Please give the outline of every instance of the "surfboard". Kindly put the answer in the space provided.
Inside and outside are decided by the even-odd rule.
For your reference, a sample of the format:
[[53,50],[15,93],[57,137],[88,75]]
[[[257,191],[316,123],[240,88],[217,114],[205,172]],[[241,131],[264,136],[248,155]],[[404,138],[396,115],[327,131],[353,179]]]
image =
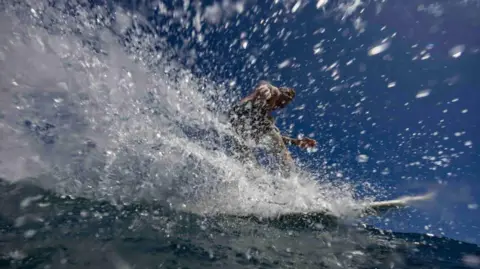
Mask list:
[[382,211],[386,211],[390,209],[395,209],[410,206],[417,202],[426,201],[430,200],[434,198],[436,194],[435,192],[428,192],[428,193],[421,195],[407,196],[403,196],[396,199],[380,201],[376,201],[364,204],[362,209],[367,213],[378,213]]
[[[280,213],[272,216],[264,217],[253,215],[223,215],[223,217],[230,217],[238,219],[242,219],[262,223],[267,223],[272,225],[291,228],[294,227],[318,227],[319,225],[323,227],[337,227],[341,218],[341,217],[323,209],[316,211],[314,210],[302,212],[292,212]],[[430,192],[422,195],[404,196],[395,199],[371,202],[363,204],[357,208],[354,212],[355,217],[363,217],[379,215],[393,209],[398,209],[410,206],[417,202],[426,201],[433,199],[436,193],[434,192]]]

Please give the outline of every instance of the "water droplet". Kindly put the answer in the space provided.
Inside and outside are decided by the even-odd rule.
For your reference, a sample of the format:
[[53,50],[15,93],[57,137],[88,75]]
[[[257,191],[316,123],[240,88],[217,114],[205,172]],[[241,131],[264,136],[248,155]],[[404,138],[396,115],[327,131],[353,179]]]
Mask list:
[[369,157],[368,156],[364,154],[359,154],[361,155],[358,155],[356,159],[358,161],[356,162],[362,163],[366,163],[369,159]]
[[282,69],[289,66],[290,64],[290,60],[288,59],[284,61],[279,64],[278,67],[280,69]]
[[343,85],[338,85],[340,86],[333,86],[332,89],[331,87],[329,91],[332,92],[338,92],[342,90],[343,89]]
[[470,204],[469,203],[468,208],[473,210],[475,209],[478,209],[478,204]]
[[321,47],[316,47],[318,48],[314,48],[314,55],[315,55],[319,54],[323,51]]
[[31,8],[31,10],[30,10],[32,14],[34,17],[38,17],[38,15],[35,9]]
[[318,0],[316,6],[317,9],[319,9],[325,6],[328,2],[328,0]]
[[368,52],[368,55],[371,56],[379,54],[383,52],[389,48],[390,44],[390,42],[385,42],[383,43],[378,45],[371,48],[370,49]]
[[431,92],[431,89],[425,89],[420,91],[416,94],[416,98],[423,98],[429,96]]
[[248,45],[248,41],[244,40],[242,41],[241,42],[241,47],[244,49],[246,49]]
[[395,87],[396,86],[396,82],[391,82],[389,83],[388,83],[387,87],[390,88]]
[[36,233],[36,231],[31,229],[29,230],[28,230],[24,232],[24,236],[25,238],[29,238],[33,237]]
[[468,147],[473,145],[472,141],[467,141],[463,144],[466,146],[468,146]]
[[420,58],[422,59],[420,60],[426,60],[430,58],[430,54],[426,53],[428,54],[426,54]]
[[295,13],[300,7],[302,3],[301,0],[299,0],[293,7],[291,11],[293,13]]
[[296,111],[298,110],[302,110],[305,109],[306,105],[304,104],[301,105],[294,108],[292,109]]
[[457,45],[449,50],[449,55],[454,58],[456,58],[460,57],[463,53],[465,49],[465,45]]

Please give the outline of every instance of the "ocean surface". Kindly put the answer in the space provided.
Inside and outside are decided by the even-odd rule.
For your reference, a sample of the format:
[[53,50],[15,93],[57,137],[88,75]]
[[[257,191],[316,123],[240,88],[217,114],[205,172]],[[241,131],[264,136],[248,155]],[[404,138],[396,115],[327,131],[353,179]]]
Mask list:
[[[478,28],[478,1],[416,2],[340,0],[336,1],[206,1],[0,1],[0,215],[0,268],[449,268],[480,268],[478,162],[478,77],[474,72],[479,65],[480,44],[474,33]],[[231,148],[238,138],[224,117],[230,105],[248,92],[260,78],[297,88],[298,97],[287,111],[276,114],[280,130],[292,136],[308,136],[318,140],[318,147],[305,153],[292,148],[299,169],[286,178],[274,169],[275,160],[265,152],[265,144],[254,147],[263,167],[240,162]],[[358,214],[363,203],[436,190],[437,198],[373,216]]]
[[79,198],[61,197],[29,184],[12,184],[1,181],[2,196],[1,239],[2,252],[1,263],[4,268],[198,268],[477,268],[480,246],[446,238],[434,237],[423,234],[386,232],[370,226],[345,224],[330,220],[314,219],[249,219],[224,216],[208,217],[174,210],[159,203],[135,203],[127,206],[117,207],[109,203]]

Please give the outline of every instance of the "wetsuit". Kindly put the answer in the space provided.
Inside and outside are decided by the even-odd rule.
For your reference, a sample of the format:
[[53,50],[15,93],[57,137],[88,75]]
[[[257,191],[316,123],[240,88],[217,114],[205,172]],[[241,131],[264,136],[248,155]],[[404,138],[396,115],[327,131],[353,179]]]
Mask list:
[[274,125],[273,117],[269,116],[269,111],[264,101],[260,100],[250,100],[245,102],[235,104],[231,110],[230,109],[229,118],[230,122],[235,129],[237,133],[245,139],[251,139],[257,142],[265,135],[276,129]]
[[[290,170],[292,163],[288,162],[284,157],[288,151],[279,130],[274,123],[274,118],[270,115],[265,102],[261,100],[250,100],[234,105],[230,111],[229,116],[230,122],[236,131],[243,139],[252,140],[256,143],[259,143],[262,138],[267,137],[271,139],[269,152],[272,153],[280,159],[279,166],[284,172],[288,172]],[[253,153],[244,141],[239,141],[239,143],[234,146],[241,160],[255,160]]]

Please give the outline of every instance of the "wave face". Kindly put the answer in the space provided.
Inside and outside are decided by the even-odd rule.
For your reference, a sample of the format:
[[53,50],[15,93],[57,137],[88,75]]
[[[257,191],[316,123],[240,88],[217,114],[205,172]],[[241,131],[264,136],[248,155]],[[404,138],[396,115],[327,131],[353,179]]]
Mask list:
[[[357,205],[371,197],[357,199],[354,186],[344,179],[330,180],[327,171],[314,172],[302,170],[285,179],[269,170],[241,163],[231,156],[231,140],[238,139],[225,121],[224,111],[237,96],[227,86],[214,83],[211,79],[194,74],[188,60],[181,61],[169,42],[146,17],[126,9],[125,4],[77,0],[73,1],[44,1],[0,2],[0,168],[1,188],[0,231],[0,264],[17,268],[101,267],[130,268],[197,268],[201,267],[242,268],[255,267],[300,268],[458,268],[478,266],[479,247],[455,241],[423,235],[389,233],[360,225],[344,224],[343,217],[353,217]],[[220,7],[214,5],[204,11],[204,18],[188,17],[195,31],[193,39],[202,40],[200,20],[214,25],[242,10],[242,4],[226,5]],[[260,221],[264,218],[291,212],[328,210],[337,219]],[[340,20],[364,4],[356,1],[341,1],[332,11],[343,13]],[[197,9],[194,4],[181,8],[162,24],[173,28],[185,18],[181,10]],[[297,3],[282,2],[290,11],[298,9]],[[162,13],[166,6],[156,2],[156,12]],[[255,216],[255,219],[235,217],[242,215]]]

